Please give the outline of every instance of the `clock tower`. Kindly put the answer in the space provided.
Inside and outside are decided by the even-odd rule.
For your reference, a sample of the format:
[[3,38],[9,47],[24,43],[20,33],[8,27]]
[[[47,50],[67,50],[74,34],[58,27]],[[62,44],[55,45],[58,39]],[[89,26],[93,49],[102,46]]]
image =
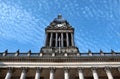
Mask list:
[[63,55],[68,56],[79,55],[79,52],[77,47],[75,47],[74,38],[74,29],[66,20],[62,18],[62,15],[58,15],[58,17],[53,20],[50,24],[45,30],[46,34],[46,37],[45,46],[41,48],[41,51],[40,51],[43,56],[51,56],[49,55],[55,56],[59,56]]

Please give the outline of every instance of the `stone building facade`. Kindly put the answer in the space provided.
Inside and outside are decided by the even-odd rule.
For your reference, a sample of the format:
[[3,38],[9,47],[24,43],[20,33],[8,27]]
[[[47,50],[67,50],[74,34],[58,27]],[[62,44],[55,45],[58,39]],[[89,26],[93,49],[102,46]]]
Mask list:
[[30,51],[26,52],[28,53],[23,53],[18,50],[17,52],[13,53],[11,53],[6,50],[5,52],[1,52],[0,55],[0,79],[120,79],[120,53],[118,52],[114,52],[112,49],[110,53],[108,53],[101,51],[98,53],[92,53],[90,50],[86,53],[80,53],[78,49],[75,45],[74,40],[74,28],[66,21],[68,20],[63,19],[61,15],[57,15],[59,16],[53,20],[50,24],[45,30],[46,34],[46,39],[45,46],[41,48],[40,52],[38,53],[33,53]]

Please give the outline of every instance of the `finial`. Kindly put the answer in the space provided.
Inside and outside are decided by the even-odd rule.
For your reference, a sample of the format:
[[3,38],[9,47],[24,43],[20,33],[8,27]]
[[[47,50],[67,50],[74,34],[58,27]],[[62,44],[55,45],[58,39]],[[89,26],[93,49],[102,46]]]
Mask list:
[[19,53],[19,49],[18,48],[17,53]]
[[115,50],[111,49],[111,52],[114,53],[114,51]]
[[31,50],[29,50],[28,53],[31,53]]
[[91,51],[92,50],[88,49],[88,53],[91,53]]
[[7,50],[6,48],[5,53],[8,53],[8,49]]
[[91,56],[92,56],[92,53],[90,49],[88,49],[88,55]]
[[104,53],[103,52],[100,48],[100,53]]
[[62,17],[62,15],[60,14],[58,14],[58,19],[61,19]]

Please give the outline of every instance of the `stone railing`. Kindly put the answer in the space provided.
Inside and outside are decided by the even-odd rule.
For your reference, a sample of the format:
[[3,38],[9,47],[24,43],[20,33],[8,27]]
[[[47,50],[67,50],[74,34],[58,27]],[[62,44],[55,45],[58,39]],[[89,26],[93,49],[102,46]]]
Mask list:
[[[28,53],[18,53],[16,52],[16,53],[6,53],[6,52],[0,53],[0,56],[40,56],[41,57],[41,56],[53,56],[52,54],[57,54],[57,53],[50,53],[45,55],[44,54],[42,55],[42,53],[30,53],[28,52]],[[120,56],[120,53],[76,53],[76,55],[66,55],[71,57],[71,56]],[[71,54],[71,53],[66,53],[66,54]],[[61,54],[62,56],[65,56]],[[55,56],[55,55],[54,56]],[[57,55],[56,55],[57,56]],[[60,55],[59,56],[60,56]]]
[[96,53],[95,52],[91,52],[89,49],[88,52],[84,53],[76,52],[63,52],[65,53],[61,52],[62,53],[54,52],[49,52],[47,53],[48,52],[44,53],[37,52],[39,53],[33,53],[35,52],[32,53],[30,49],[28,52],[20,52],[19,50],[15,52],[8,52],[8,50],[5,51],[0,53],[0,57],[3,57],[1,56],[6,57],[11,57],[15,56],[19,57],[17,56],[22,57],[26,56],[25,57],[27,56],[32,57],[36,56],[34,57],[77,57],[75,56],[79,57],[90,56],[88,57],[93,56],[100,56],[98,57],[103,56],[120,56],[120,52],[114,52],[112,49],[111,52],[103,52],[101,49],[100,52]]

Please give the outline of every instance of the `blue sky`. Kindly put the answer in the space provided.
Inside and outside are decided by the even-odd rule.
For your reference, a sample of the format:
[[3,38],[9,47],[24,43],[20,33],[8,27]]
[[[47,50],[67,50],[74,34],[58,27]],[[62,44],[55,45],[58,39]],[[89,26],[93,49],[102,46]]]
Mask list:
[[87,52],[89,48],[92,52],[99,52],[100,48],[101,49],[105,52],[110,52],[112,48],[115,51],[119,52],[120,50],[120,0],[0,0],[0,52],[2,52],[7,49],[11,52],[16,52],[19,48],[21,53],[22,52],[26,52],[30,49],[34,52],[39,52],[40,48],[44,46],[45,38],[45,32],[44,30],[47,25],[55,18],[56,18],[58,14],[62,14],[65,19],[75,28],[75,43],[78,48],[79,48],[80,52]]

